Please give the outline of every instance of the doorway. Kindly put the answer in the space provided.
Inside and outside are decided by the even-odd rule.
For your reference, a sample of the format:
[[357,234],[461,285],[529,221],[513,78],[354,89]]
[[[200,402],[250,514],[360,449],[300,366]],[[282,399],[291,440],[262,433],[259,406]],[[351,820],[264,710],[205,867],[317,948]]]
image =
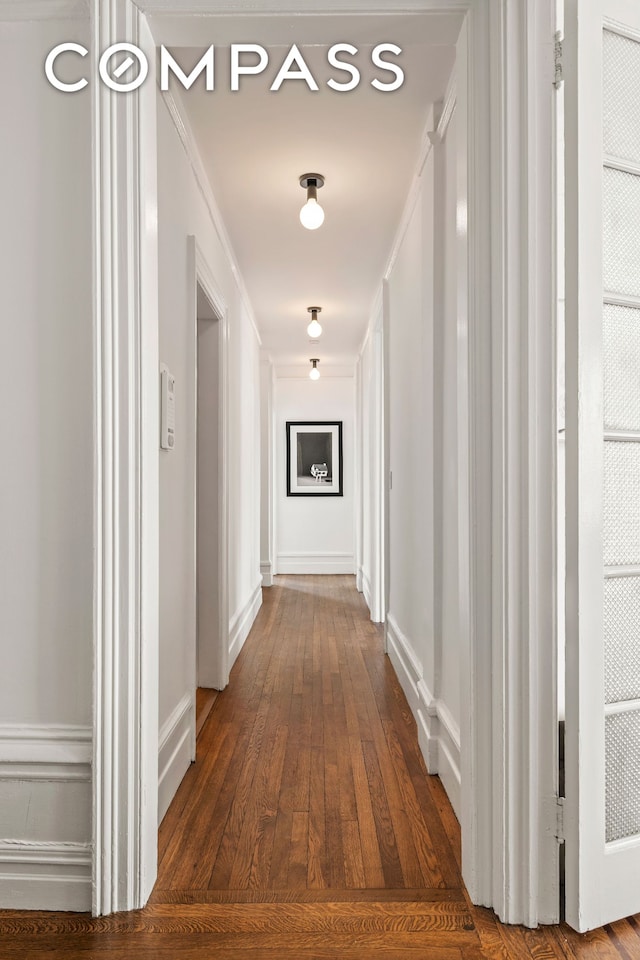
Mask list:
[[[472,0],[435,5],[429,0],[418,0],[410,7],[437,18],[443,8],[464,12],[468,47],[459,81],[461,95],[468,96],[469,196],[456,212],[460,233],[468,237],[470,254],[468,343],[458,343],[469,354],[469,425],[470,629],[463,654],[462,727],[467,748],[461,759],[462,868],[473,901],[493,906],[504,920],[533,923],[555,917],[558,906],[554,883],[557,841],[552,831],[555,765],[549,730],[555,718],[544,697],[553,698],[554,684],[545,682],[555,648],[547,571],[554,568],[552,495],[548,493],[548,450],[555,446],[554,421],[547,410],[550,331],[546,321],[550,193],[545,162],[548,140],[544,126],[554,92],[547,78],[550,4],[495,6]],[[96,913],[128,908],[145,903],[154,877],[156,848],[148,839],[153,821],[143,802],[153,789],[158,762],[145,726],[132,724],[128,740],[99,736],[153,696],[155,674],[144,667],[154,650],[153,609],[143,608],[132,592],[142,629],[99,636],[96,648],[96,710],[95,797],[101,820],[95,824],[95,875],[109,895],[96,900]],[[102,252],[113,249],[112,239],[133,223],[143,242],[154,217],[140,217],[140,207],[153,211],[154,185],[132,175],[141,158],[154,157],[155,141],[130,122],[130,115],[96,95],[93,107],[102,150],[115,141],[125,146],[95,170],[99,199],[116,195],[107,188],[134,180],[137,191],[124,194],[122,208],[105,204],[104,217],[97,218],[96,247],[105,284],[135,300],[141,282],[133,251],[124,246],[129,270],[116,269]],[[175,45],[178,27],[186,47],[202,42],[203,17],[168,18],[166,0],[147,0],[131,9],[132,37]],[[110,417],[123,425],[143,423],[133,399],[119,405],[107,392],[105,406],[96,406],[105,436],[107,466],[117,458],[130,434],[109,432]],[[125,343],[153,324],[153,305],[144,300],[139,315],[117,314],[112,322]],[[106,670],[115,654],[141,679],[142,697],[134,683],[123,684],[112,697]],[[150,406],[157,401],[157,366],[153,354],[140,353],[141,389]],[[101,543],[100,562],[107,570],[126,560],[129,541],[123,538]],[[151,444],[122,461],[133,484],[155,460]],[[153,583],[156,555],[133,523],[130,539],[140,552],[142,569]],[[100,17],[96,34],[101,46],[123,39],[119,20]],[[357,17],[397,12],[383,1],[357,3]],[[119,854],[123,883],[114,885],[110,862],[100,851],[115,848]],[[282,17],[287,5],[267,0],[260,5],[262,16]],[[317,16],[354,14],[329,5],[304,12]],[[109,581],[96,587],[98,609],[111,599]],[[128,810],[130,829],[124,840],[113,831]],[[128,520],[127,505],[117,488],[114,510]],[[224,10],[246,14],[246,6],[238,0]],[[108,353],[97,362],[109,375],[111,358]],[[139,786],[141,801],[131,805],[132,785]],[[202,2],[200,12],[214,18],[210,3]],[[220,609],[221,621],[229,631],[229,617]],[[526,93],[527,110],[516,108]],[[109,790],[112,774],[119,788]],[[221,556],[226,541],[221,529]]]

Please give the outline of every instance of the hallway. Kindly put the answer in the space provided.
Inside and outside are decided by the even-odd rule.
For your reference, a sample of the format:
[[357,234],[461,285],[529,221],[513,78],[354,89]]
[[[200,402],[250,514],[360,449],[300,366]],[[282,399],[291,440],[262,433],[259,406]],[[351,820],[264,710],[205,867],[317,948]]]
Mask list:
[[265,594],[262,609],[233,671],[229,688],[217,697],[198,740],[198,762],[191,766],[161,826],[159,836],[160,874],[150,903],[143,911],[92,920],[87,915],[7,912],[0,914],[0,957],[5,960],[21,958],[140,960],[239,960],[246,957],[278,960],[379,957],[388,960],[422,957],[431,960],[581,960],[640,957],[640,925],[632,918],[583,937],[564,927],[533,930],[499,925],[491,911],[470,906],[460,877],[460,830],[438,778],[427,776],[416,738],[415,725],[389,661],[383,656],[381,630],[368,619],[368,611],[350,576],[281,576]]

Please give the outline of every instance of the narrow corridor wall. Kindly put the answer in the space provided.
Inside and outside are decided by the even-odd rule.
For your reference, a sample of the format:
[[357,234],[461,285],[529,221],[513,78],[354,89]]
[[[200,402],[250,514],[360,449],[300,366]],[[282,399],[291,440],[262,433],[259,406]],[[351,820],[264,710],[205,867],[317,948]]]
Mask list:
[[[312,381],[305,375],[277,377],[274,394],[275,453],[276,573],[355,574],[355,380],[353,376],[332,376],[323,374],[318,381]],[[343,421],[343,481],[344,495],[340,497],[288,497],[286,493],[286,421]]]
[[194,236],[228,310],[229,419],[229,661],[232,666],[261,604],[260,547],[260,441],[259,342],[246,299],[243,295],[225,244],[197,179],[198,159],[193,140],[185,148],[163,97],[158,94],[158,204],[160,360],[168,365],[176,380],[176,449],[160,453],[160,637],[159,684],[160,776],[159,814],[161,818],[192,757],[196,635],[195,576],[195,479],[196,443],[194,403],[195,393],[195,321],[188,261],[188,236]]
[[425,148],[426,158],[412,190],[379,300],[383,305],[385,374],[375,368],[375,307],[359,363],[360,398],[359,417],[364,431],[362,476],[359,489],[363,502],[361,548],[363,563],[362,586],[367,597],[365,569],[375,554],[371,542],[375,529],[372,514],[372,492],[366,477],[379,463],[370,406],[376,380],[385,379],[385,442],[388,455],[386,552],[377,551],[387,565],[387,649],[416,718],[421,746],[430,772],[439,774],[457,813],[460,808],[460,676],[458,517],[459,512],[458,415],[459,357],[457,323],[457,284],[459,280],[456,217],[457,152],[454,99],[450,98],[446,122]]

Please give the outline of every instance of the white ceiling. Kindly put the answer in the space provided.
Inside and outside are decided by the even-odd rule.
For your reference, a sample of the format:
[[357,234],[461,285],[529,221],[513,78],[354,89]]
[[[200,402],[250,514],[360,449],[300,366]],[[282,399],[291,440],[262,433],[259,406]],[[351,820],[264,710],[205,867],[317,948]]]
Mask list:
[[[181,95],[248,291],[265,349],[278,365],[308,365],[309,356],[321,357],[321,366],[353,364],[366,329],[369,312],[396,234],[415,169],[430,104],[443,98],[451,71],[460,19],[457,15],[410,15],[402,17],[198,18],[195,36],[193,21],[163,21],[155,39],[168,45],[185,70],[192,68],[210,42],[216,46],[216,91],[207,93],[201,80]],[[378,42],[394,42],[401,46],[405,82],[397,92],[381,93],[369,85],[378,72],[370,64],[370,48]],[[243,78],[238,93],[229,91],[229,43],[255,42],[267,47],[271,62],[263,75]],[[327,45],[349,41],[360,49],[354,60],[363,74],[358,88],[339,94],[325,85],[334,73],[326,63]],[[318,196],[327,217],[318,231],[306,231],[299,222],[299,210],[306,198],[298,177],[307,172],[321,173],[327,181]],[[287,81],[276,94],[268,89],[292,42],[299,46],[321,89],[314,93],[301,81]],[[321,305],[322,336],[318,345],[310,343],[306,331],[309,305]]]

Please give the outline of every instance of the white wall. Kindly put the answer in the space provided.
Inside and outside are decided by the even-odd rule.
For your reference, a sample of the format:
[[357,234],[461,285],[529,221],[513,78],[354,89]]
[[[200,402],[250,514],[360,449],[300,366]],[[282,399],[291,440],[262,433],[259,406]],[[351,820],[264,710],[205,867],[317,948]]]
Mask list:
[[[276,573],[301,573],[340,574],[355,573],[355,380],[354,376],[334,377],[322,376],[318,381],[311,381],[308,376],[277,377],[274,392],[275,452]],[[286,421],[336,421],[343,421],[343,497],[286,497]]]
[[0,636],[3,647],[0,692],[0,906],[88,909],[90,902],[90,784],[93,606],[93,435],[91,253],[91,176],[90,103],[87,91],[67,96],[53,89],[44,78],[43,63],[51,47],[65,40],[88,43],[88,20],[0,23],[0,52],[4,81],[0,86],[3,141],[0,153],[0,301],[4,404],[2,468],[0,472]]
[[385,279],[387,283],[383,296],[384,375],[376,364],[376,316],[374,311],[359,362],[360,400],[359,418],[364,430],[360,487],[362,499],[362,586],[367,598],[367,582],[376,555],[386,555],[372,546],[377,530],[373,491],[368,476],[379,463],[374,444],[380,433],[372,414],[377,388],[386,377],[386,436],[389,476],[386,558],[388,599],[386,615],[388,652],[417,720],[420,743],[430,772],[439,774],[457,812],[460,804],[460,673],[458,529],[458,383],[461,375],[457,333],[457,292],[456,203],[457,152],[455,114],[441,130],[442,140],[428,150],[426,161],[408,199],[404,219]]
[[431,153],[423,173],[420,193],[388,280],[387,356],[389,409],[388,437],[391,484],[389,495],[389,623],[392,633],[406,640],[427,687],[433,692],[435,675],[434,573],[434,477],[436,466],[434,451],[434,292],[433,288],[434,162]]
[[176,377],[176,449],[160,455],[160,658],[159,667],[160,783],[159,812],[162,816],[191,758],[195,676],[195,461],[195,329],[187,237],[194,235],[223,301],[228,306],[229,432],[229,563],[228,568],[230,665],[238,654],[261,602],[259,539],[260,483],[259,344],[248,308],[234,276],[228,252],[220,236],[193,169],[199,169],[194,145],[190,142],[191,160],[179,136],[163,97],[158,98],[158,212],[160,335],[160,358]]

